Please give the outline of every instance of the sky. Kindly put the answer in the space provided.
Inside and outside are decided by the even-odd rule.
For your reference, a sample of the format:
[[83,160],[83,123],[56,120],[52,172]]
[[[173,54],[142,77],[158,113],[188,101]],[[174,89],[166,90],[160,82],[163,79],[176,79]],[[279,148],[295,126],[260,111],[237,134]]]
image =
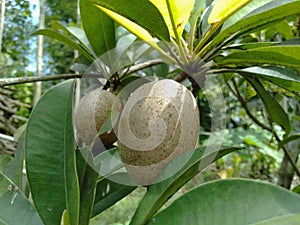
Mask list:
[[37,24],[38,23],[39,15],[39,0],[32,0],[28,1],[30,2],[31,11],[32,11],[33,20],[34,24]]
[[[39,20],[39,0],[30,0],[30,8],[32,13],[33,21],[34,24],[38,24]],[[33,72],[37,71],[36,70],[36,57],[37,56],[33,55],[30,60],[30,64],[27,67],[27,69]],[[36,41],[35,41],[31,43],[31,48],[36,48]]]

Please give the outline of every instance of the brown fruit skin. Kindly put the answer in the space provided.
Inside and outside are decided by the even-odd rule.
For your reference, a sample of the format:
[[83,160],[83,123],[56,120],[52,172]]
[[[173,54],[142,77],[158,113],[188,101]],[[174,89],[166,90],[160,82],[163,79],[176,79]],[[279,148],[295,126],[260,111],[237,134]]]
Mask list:
[[112,93],[102,89],[98,88],[88,93],[82,97],[77,107],[75,108],[74,117],[76,132],[76,137],[77,143],[81,143],[83,146],[90,145],[94,142],[96,150],[92,150],[98,153],[103,151],[107,147],[111,146],[117,139],[115,132],[112,130],[108,132],[102,134],[99,138],[95,139],[98,131],[107,120],[111,118],[111,112],[118,114],[121,110],[121,104],[118,98]]
[[121,159],[124,164],[130,177],[137,183],[144,186],[151,185],[164,168],[174,157],[183,152],[194,149],[198,143],[199,131],[199,113],[196,101],[191,92],[184,86],[179,83],[172,80],[165,79],[145,84],[134,91],[126,103],[120,116],[118,130],[118,144],[120,151]]

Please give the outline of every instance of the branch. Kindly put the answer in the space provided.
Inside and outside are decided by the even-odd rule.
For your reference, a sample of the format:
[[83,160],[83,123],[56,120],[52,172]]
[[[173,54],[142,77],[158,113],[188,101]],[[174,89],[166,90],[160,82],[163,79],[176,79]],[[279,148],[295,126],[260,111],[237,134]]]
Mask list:
[[14,142],[14,137],[3,134],[0,133],[0,139],[6,140],[9,141]]
[[[40,77],[34,76],[36,77],[28,77],[12,78],[0,79],[0,87],[8,86],[13,85],[28,83],[43,81],[47,81],[65,79],[80,78],[86,74],[61,74],[59,75],[49,75]],[[132,66],[127,70],[123,71],[123,76],[126,72],[126,75],[131,74],[139,70],[144,69],[148,67],[164,63],[161,59],[155,59],[157,60],[153,60],[145,62]]]
[[146,68],[149,67],[156,65],[162,64],[164,63],[162,59],[157,59],[148,61],[135,65],[131,66],[128,70],[126,69],[121,73],[121,77],[122,76],[126,75],[131,74],[138,71]]
[[38,77],[26,77],[14,78],[0,79],[0,87],[19,84],[29,83],[41,81],[45,81],[56,80],[64,79],[79,78],[83,76],[83,74],[63,74],[59,75],[53,75]]
[[[234,86],[235,90],[235,91],[233,90],[231,86],[227,83],[227,85],[235,96],[237,97],[240,102],[242,106],[245,110],[247,114],[256,124],[264,129],[269,131],[273,133],[275,135],[275,139],[276,139],[278,143],[282,141],[281,140],[277,133],[270,127],[264,124],[257,119],[251,112],[248,106],[247,101],[243,98],[238,89],[238,87],[234,79],[232,79],[232,82]],[[282,148],[288,160],[292,166],[299,178],[300,176],[300,172],[295,162],[290,154],[288,150],[284,145]]]
[[228,85],[227,85],[231,90],[236,97],[237,97],[240,102],[242,106],[245,110],[247,114],[253,121],[254,122],[259,126],[268,131],[273,132],[273,128],[266,125],[257,119],[257,117],[251,113],[250,109],[249,109],[247,101],[244,98],[239,91],[239,90],[236,83],[234,79],[232,79],[232,82],[234,86],[235,90],[235,92],[228,83]]

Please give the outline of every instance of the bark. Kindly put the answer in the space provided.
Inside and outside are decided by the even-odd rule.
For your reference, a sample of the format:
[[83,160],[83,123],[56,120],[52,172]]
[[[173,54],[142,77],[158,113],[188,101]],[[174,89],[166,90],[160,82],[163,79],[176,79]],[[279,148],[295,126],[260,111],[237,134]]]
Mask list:
[[20,124],[20,121],[27,121],[27,118],[22,117],[15,114],[20,106],[21,107],[31,108],[31,105],[26,104],[19,101],[11,98],[11,91],[8,91],[4,89],[0,89],[0,155],[13,155],[16,147],[16,143],[13,136]]
[[0,54],[1,52],[2,48],[2,44],[3,34],[4,26],[5,10],[5,2],[7,1],[3,0],[1,2],[0,21]]

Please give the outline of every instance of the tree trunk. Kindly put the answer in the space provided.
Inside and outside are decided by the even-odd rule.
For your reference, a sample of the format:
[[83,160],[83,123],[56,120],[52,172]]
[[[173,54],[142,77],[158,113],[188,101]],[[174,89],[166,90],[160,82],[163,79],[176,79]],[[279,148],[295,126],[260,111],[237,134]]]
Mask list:
[[0,21],[0,54],[1,52],[2,48],[2,44],[3,34],[4,26],[5,10],[5,0],[2,0],[1,2]]
[[[38,37],[37,44],[37,48],[36,67],[36,74],[39,78],[40,77],[42,76],[43,58],[43,35],[39,35]],[[45,0],[40,0],[40,15],[38,28],[42,30],[45,26]],[[36,82],[35,87],[34,100],[34,104],[36,104],[41,96],[42,90],[42,83],[40,82]]]

